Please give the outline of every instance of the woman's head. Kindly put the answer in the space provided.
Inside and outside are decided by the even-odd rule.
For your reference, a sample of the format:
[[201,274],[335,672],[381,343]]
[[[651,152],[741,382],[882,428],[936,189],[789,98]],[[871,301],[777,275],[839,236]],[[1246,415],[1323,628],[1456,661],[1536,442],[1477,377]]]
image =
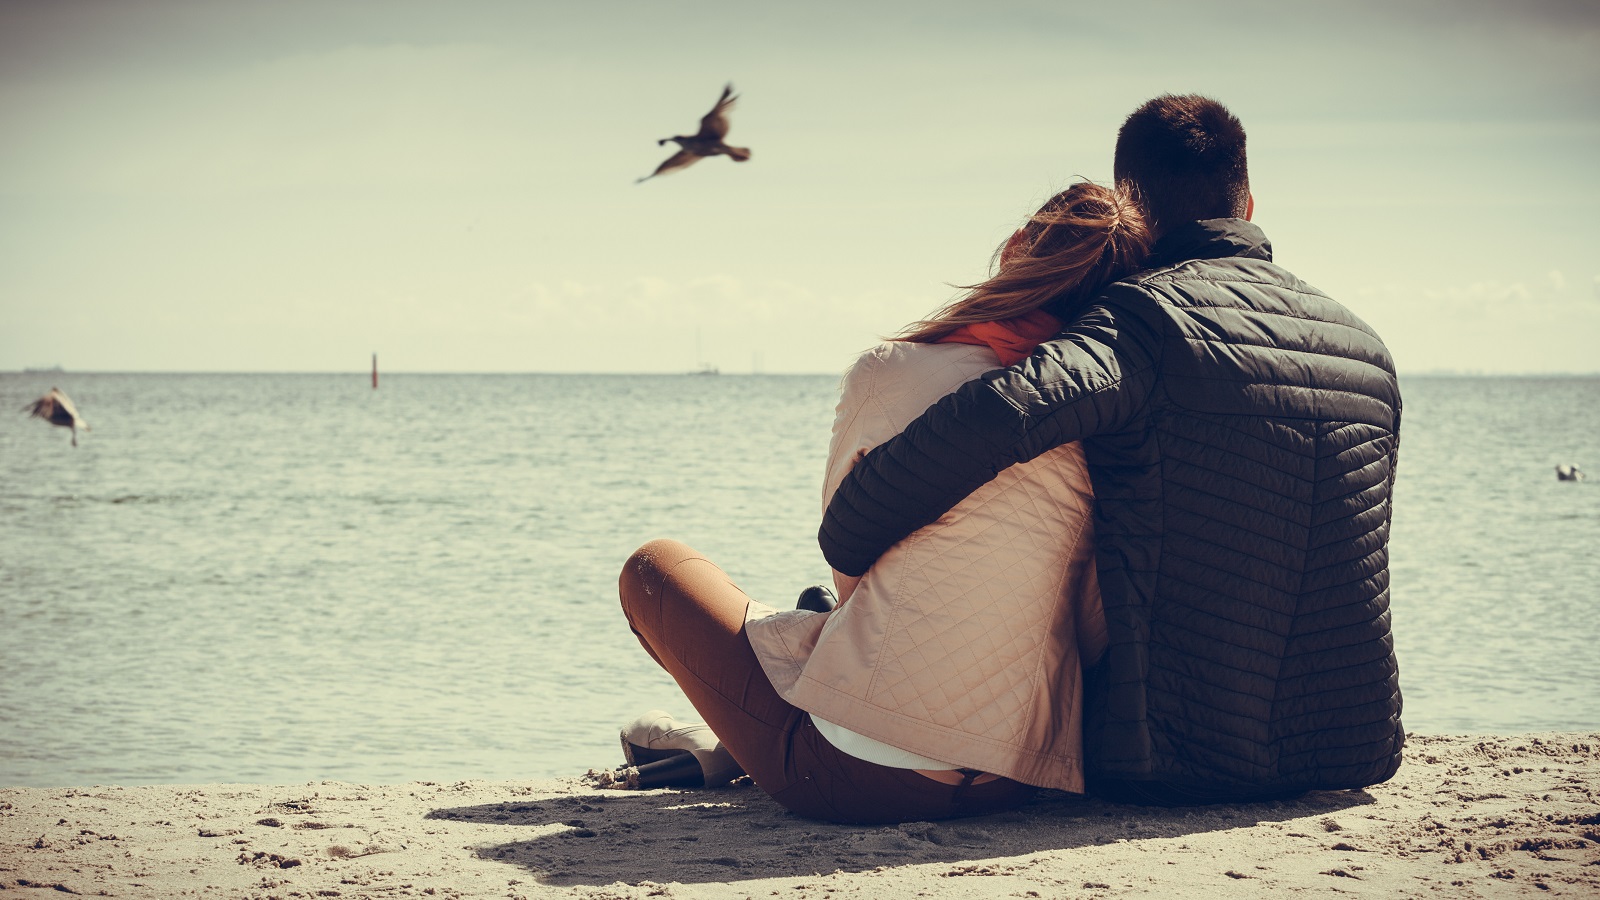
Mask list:
[[1153,240],[1135,201],[1127,191],[1080,181],[1053,197],[1017,231],[1000,251],[998,272],[980,284],[964,286],[965,294],[925,320],[912,324],[900,339],[915,342],[936,342],[964,325],[1012,318],[1030,313],[1051,302],[1055,310],[1075,310],[1093,298],[1106,285],[1139,270]]

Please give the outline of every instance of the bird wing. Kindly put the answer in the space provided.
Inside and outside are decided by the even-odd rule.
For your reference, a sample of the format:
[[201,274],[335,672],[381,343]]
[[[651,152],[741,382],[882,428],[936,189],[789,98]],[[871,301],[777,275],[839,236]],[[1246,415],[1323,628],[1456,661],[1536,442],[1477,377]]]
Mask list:
[[53,390],[52,393],[59,408],[66,412],[72,421],[80,425],[84,424],[81,417],[72,401],[63,393],[58,390]]
[[636,181],[643,181],[673,171],[684,168],[700,160],[701,156],[686,149],[679,151],[661,163],[653,173]]
[[25,406],[21,410],[30,414],[31,416],[48,420],[53,415],[55,402],[53,394],[48,394]]
[[697,138],[715,138],[719,140],[725,137],[729,129],[727,113],[731,112],[738,98],[732,94],[732,86],[729,82],[713,109],[701,119],[700,128]]

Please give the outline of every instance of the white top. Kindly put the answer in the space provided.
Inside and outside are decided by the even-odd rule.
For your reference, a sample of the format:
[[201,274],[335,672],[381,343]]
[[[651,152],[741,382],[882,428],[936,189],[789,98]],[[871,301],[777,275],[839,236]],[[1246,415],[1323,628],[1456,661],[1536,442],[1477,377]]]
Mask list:
[[813,715],[810,719],[818,731],[837,749],[851,756],[886,767],[929,770],[955,770],[960,766],[935,760],[875,740]]

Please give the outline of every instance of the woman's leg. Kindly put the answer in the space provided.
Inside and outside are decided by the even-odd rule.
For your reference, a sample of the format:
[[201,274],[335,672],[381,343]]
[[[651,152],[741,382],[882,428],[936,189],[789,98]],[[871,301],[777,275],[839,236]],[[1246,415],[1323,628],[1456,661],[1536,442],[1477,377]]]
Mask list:
[[742,630],[749,598],[715,565],[682,543],[654,540],[631,556],[619,580],[622,604],[630,626],[648,653],[671,674],[726,748],[762,789],[790,810],[815,819],[863,823],[934,819],[979,814],[1020,805],[1033,789],[1005,779],[974,785],[945,785],[907,770],[878,766],[837,751],[816,730],[805,713],[781,698],[769,682]]
[[647,652],[675,679],[697,711],[749,775],[769,793],[781,786],[782,774],[774,770],[772,761],[779,760],[802,712],[779,697],[762,670],[742,630],[749,598],[715,565],[683,543],[662,540],[648,543],[629,558],[618,583],[623,607],[631,628]]

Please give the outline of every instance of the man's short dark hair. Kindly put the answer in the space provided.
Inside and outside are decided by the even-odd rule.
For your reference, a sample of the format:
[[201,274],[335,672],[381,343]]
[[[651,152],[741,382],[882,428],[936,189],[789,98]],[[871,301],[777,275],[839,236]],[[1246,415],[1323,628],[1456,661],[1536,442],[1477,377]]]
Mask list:
[[1119,183],[1129,182],[1144,208],[1154,231],[1159,234],[1193,220],[1246,216],[1249,198],[1245,132],[1240,121],[1219,102],[1199,95],[1163,95],[1147,102],[1127,117],[1118,134],[1114,159],[1114,176]]

